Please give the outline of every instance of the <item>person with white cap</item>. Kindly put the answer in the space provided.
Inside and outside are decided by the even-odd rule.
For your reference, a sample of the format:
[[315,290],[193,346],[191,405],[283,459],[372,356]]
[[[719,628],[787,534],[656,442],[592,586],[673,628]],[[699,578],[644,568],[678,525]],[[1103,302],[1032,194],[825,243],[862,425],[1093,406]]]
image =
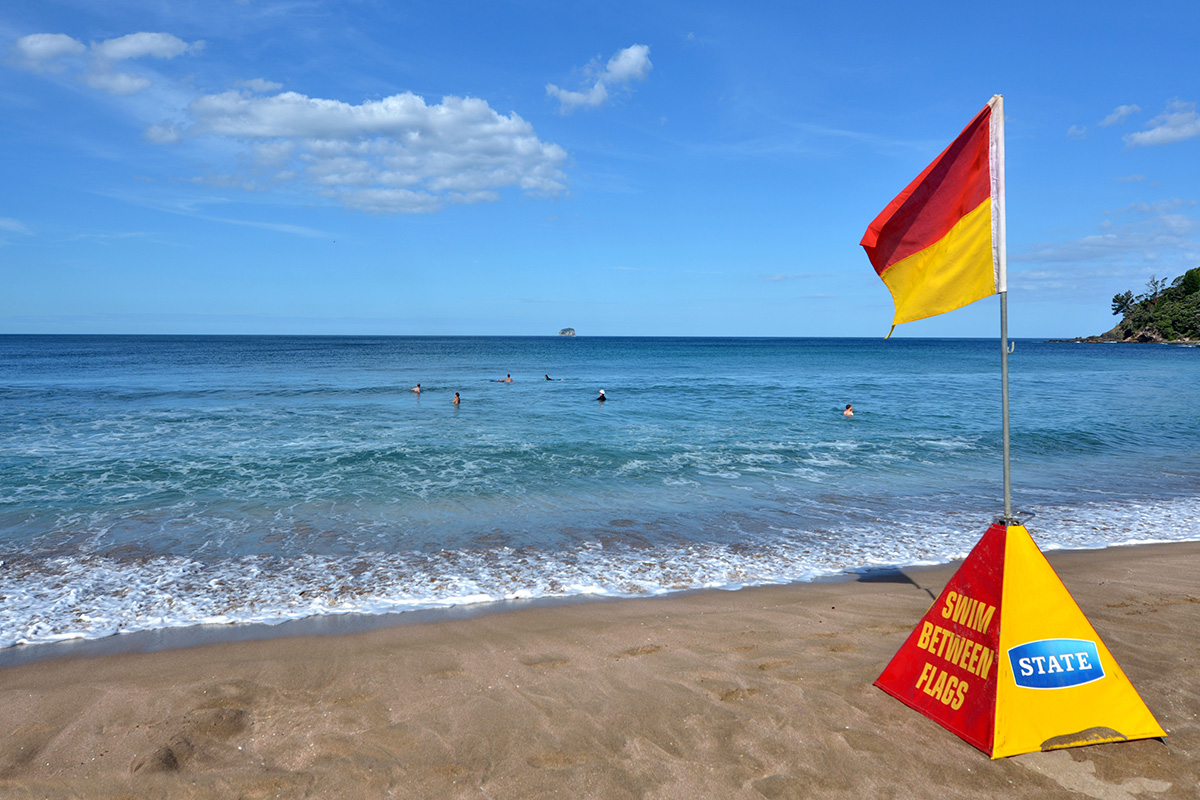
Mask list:
[[596,399],[601,402],[605,402],[607,400],[604,389],[599,389],[599,395]]

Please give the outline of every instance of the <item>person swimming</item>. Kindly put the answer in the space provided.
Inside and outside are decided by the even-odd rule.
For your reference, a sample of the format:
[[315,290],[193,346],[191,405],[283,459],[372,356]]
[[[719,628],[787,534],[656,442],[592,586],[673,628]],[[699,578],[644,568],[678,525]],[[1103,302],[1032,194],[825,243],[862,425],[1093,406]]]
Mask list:
[[596,400],[600,402],[606,402],[607,398],[604,389],[600,389],[599,394]]
[[416,387],[412,387],[410,391],[411,391],[419,395],[422,390],[421,389],[421,384],[417,383]]
[[460,396],[458,392],[455,392],[452,402],[455,406],[460,404]]
[[844,411],[842,412],[843,416],[848,417],[853,417],[854,415],[852,404],[847,404]]

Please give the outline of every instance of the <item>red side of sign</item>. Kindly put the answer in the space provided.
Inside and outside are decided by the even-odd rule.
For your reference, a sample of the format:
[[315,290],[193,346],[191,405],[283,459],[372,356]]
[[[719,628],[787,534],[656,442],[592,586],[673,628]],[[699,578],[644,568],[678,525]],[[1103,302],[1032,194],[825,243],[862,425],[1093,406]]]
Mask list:
[[988,529],[874,684],[879,688],[940,724],[990,756],[994,740],[1003,575],[1007,535],[1005,525],[995,524]]

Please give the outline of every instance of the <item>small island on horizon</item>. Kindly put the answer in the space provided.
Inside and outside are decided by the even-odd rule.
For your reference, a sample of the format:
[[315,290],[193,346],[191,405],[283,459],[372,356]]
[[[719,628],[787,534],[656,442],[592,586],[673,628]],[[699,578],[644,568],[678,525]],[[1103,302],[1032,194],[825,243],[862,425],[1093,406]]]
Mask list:
[[1200,267],[1196,267],[1171,281],[1151,276],[1144,293],[1136,296],[1130,291],[1116,294],[1112,300],[1112,314],[1121,316],[1121,320],[1111,329],[1103,334],[1071,339],[1050,341],[1098,343],[1171,343],[1188,344],[1200,342]]
[[574,337],[577,335],[575,329],[570,327],[560,329],[558,336]]

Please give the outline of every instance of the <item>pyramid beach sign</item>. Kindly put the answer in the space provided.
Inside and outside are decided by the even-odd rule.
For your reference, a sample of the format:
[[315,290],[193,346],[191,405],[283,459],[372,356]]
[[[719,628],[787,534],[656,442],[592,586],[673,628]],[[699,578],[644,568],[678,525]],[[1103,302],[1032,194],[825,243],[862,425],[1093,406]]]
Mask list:
[[986,532],[875,683],[887,693],[934,720],[993,758],[1082,745],[1165,736],[1162,730],[1023,526],[997,524]]

